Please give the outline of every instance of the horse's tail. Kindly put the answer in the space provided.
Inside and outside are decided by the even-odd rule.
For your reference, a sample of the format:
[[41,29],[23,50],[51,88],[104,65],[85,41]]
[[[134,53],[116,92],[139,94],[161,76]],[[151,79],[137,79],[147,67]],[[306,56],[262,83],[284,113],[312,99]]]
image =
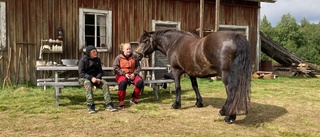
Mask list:
[[245,37],[239,34],[236,34],[236,38],[237,50],[235,54],[235,57],[233,61],[231,66],[228,80],[229,82],[227,87],[228,97],[226,103],[226,115],[230,115],[238,113],[243,112],[247,114],[250,101],[251,83],[251,67],[250,50],[249,43]]

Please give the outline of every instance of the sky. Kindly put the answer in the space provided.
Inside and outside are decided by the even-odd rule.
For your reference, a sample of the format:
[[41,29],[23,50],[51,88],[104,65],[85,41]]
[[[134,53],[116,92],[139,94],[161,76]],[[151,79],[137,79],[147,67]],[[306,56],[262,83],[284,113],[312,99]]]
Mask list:
[[297,23],[300,24],[300,21],[304,18],[305,18],[311,23],[319,24],[320,20],[320,0],[278,0],[274,3],[270,3],[262,2],[261,5],[260,14],[261,20],[265,14],[267,18],[267,20],[272,24],[270,25],[275,26],[281,21],[281,17],[285,14],[291,13],[290,14],[291,16],[295,18]]

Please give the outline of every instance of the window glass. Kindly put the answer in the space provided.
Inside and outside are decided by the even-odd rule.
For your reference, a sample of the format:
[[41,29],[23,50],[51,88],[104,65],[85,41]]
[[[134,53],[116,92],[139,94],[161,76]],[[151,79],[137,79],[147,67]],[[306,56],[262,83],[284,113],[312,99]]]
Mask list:
[[112,43],[111,38],[112,40],[112,12],[110,11],[102,10],[88,9],[80,8],[79,18],[80,22],[79,21],[80,41],[80,45],[83,45],[79,48],[85,48],[85,46],[92,45],[98,48],[98,52],[105,51],[111,51]]

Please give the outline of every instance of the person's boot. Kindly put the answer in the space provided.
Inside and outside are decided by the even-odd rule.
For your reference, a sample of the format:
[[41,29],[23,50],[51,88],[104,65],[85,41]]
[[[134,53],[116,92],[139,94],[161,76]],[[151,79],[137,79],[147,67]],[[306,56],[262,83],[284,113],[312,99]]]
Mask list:
[[91,114],[96,113],[95,108],[95,104],[88,104],[87,107],[88,105],[88,110],[89,114]]
[[124,101],[120,101],[119,104],[118,108],[121,109],[125,109],[125,105],[124,104],[125,102]]
[[131,101],[130,99],[130,103],[133,104],[139,104],[139,103],[138,99],[134,99],[134,97]]
[[106,104],[106,109],[112,112],[117,111],[117,109],[115,109],[113,103],[111,102]]

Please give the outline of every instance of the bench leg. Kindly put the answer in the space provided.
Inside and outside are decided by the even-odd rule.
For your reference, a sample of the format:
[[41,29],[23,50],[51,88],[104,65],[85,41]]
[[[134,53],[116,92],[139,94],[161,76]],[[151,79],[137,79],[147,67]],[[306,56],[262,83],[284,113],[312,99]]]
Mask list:
[[62,93],[62,90],[63,86],[55,86],[54,89],[54,96],[56,100],[56,106],[59,106],[59,93]]
[[[55,97],[56,101],[56,106],[59,106],[59,101],[58,103],[59,100],[59,96],[58,98],[60,88],[57,84],[56,86],[54,86]],[[58,82],[58,72],[56,71],[54,71],[54,74],[55,80],[53,81]]]
[[152,84],[152,86],[154,93],[155,99],[158,100],[158,86],[156,84]]
[[60,91],[60,88],[56,86],[54,90],[54,94],[56,101],[56,106],[59,106],[59,99],[58,95]]

